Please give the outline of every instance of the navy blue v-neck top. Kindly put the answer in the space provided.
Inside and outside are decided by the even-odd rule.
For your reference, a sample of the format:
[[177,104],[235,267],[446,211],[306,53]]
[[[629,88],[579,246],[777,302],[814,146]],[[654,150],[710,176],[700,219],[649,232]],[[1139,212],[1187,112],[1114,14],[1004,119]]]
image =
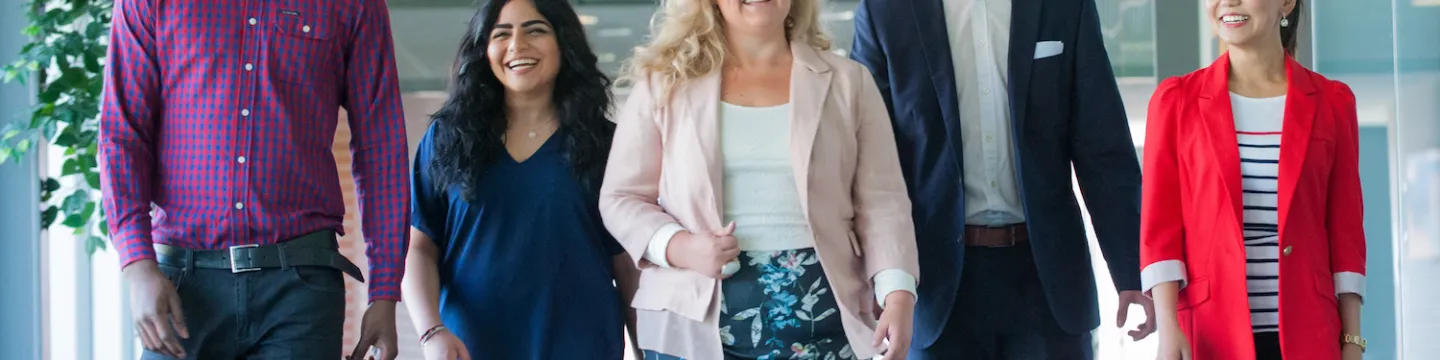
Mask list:
[[612,257],[624,251],[605,229],[599,217],[596,190],[585,191],[572,175],[571,166],[565,159],[562,132],[555,132],[531,157],[520,163],[506,153],[475,180],[473,201],[467,201],[454,187],[442,193],[434,190],[428,167],[434,152],[433,124],[419,144],[412,174],[412,225],[432,238],[439,249],[440,311],[443,322],[465,345],[474,358],[533,359],[622,359],[624,318],[619,293],[613,284]]

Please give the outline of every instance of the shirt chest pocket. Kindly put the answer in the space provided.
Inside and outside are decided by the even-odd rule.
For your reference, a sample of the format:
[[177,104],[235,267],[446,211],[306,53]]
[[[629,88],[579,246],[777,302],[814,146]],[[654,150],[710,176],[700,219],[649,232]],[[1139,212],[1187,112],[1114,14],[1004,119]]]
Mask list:
[[277,6],[273,11],[267,46],[267,61],[271,78],[304,89],[314,89],[333,84],[340,68],[335,65],[338,51],[334,37],[336,30],[330,15],[319,9],[299,7],[292,9]]

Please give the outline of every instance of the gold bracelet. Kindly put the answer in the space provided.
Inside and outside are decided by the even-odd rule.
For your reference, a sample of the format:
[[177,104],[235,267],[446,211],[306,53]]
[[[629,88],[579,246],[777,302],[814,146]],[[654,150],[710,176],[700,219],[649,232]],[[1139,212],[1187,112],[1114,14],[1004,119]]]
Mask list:
[[1342,344],[1353,344],[1359,346],[1363,353],[1367,346],[1367,342],[1365,338],[1357,335],[1343,334],[1342,337]]

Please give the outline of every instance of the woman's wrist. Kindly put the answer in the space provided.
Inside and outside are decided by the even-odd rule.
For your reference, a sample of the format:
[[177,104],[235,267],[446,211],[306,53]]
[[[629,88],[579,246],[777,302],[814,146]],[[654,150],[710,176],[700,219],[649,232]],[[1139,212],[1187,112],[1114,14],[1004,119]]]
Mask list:
[[434,326],[425,331],[419,338],[419,342],[422,347],[437,335],[449,331],[443,324]]

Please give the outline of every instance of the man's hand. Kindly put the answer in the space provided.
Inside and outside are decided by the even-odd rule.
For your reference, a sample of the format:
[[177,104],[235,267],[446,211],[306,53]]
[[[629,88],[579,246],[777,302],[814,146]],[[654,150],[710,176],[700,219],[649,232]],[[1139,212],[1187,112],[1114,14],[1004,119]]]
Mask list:
[[885,299],[886,306],[880,317],[872,346],[879,347],[884,340],[889,340],[889,348],[884,355],[883,360],[903,360],[907,358],[910,345],[912,340],[914,304],[916,300],[912,294],[906,291],[894,291],[887,295]]
[[175,287],[159,269],[155,260],[141,260],[126,266],[122,271],[130,289],[131,311],[134,317],[134,326],[146,349],[167,356],[177,358],[187,358],[183,346],[179,343],[179,339],[189,339],[189,334],[185,322],[180,300]]
[[[347,359],[354,360],[370,359],[381,360],[394,360],[398,355],[398,343],[395,325],[396,317],[395,313],[396,301],[379,300],[371,303],[363,318],[360,339],[352,353]],[[367,352],[372,346],[376,348],[378,353],[372,353],[367,358]]]
[[1126,324],[1130,305],[1141,305],[1145,312],[1147,320],[1135,329],[1128,332],[1134,341],[1138,341],[1147,337],[1156,331],[1156,319],[1153,301],[1145,296],[1139,291],[1131,290],[1119,292],[1119,303],[1117,313],[1117,327],[1122,327]]

